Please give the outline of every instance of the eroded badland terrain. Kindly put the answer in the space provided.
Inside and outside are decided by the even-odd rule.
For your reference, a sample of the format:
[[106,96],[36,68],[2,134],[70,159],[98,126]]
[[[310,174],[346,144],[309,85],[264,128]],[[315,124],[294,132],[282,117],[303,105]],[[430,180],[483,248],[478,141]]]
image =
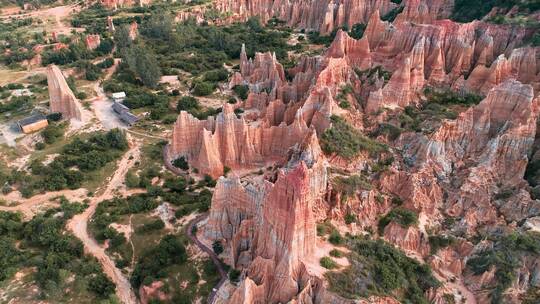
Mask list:
[[540,303],[540,2],[534,0],[138,0],[61,1],[52,0],[1,0],[0,9],[0,303],[295,303],[299,304],[490,303]]

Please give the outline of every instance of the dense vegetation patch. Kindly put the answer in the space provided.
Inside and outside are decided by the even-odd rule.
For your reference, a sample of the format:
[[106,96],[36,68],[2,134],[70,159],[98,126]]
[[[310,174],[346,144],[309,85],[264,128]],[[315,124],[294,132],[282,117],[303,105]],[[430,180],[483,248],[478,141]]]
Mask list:
[[[87,138],[77,137],[63,147],[59,154],[49,164],[45,165],[39,160],[32,161],[30,165],[30,173],[20,170],[13,170],[10,175],[1,180],[2,184],[7,183],[12,186],[17,186],[17,189],[26,197],[32,196],[37,191],[41,192],[46,191],[56,191],[68,188],[75,189],[80,188],[83,182],[91,178],[91,174],[101,169],[113,161],[119,158],[128,147],[128,144],[124,132],[116,129],[106,132],[99,132],[93,134]],[[46,135],[45,139],[50,138]]]
[[374,156],[387,151],[387,146],[375,140],[366,137],[340,117],[336,116],[331,116],[332,126],[326,130],[324,132],[321,137],[321,147],[326,154],[336,154],[344,158],[349,159],[353,158],[358,155],[361,151],[365,151]]
[[527,11],[532,12],[540,9],[540,2],[533,0],[456,0],[454,4],[454,9],[451,16],[452,20],[460,22],[469,22],[477,19],[481,19],[491,11],[495,7],[508,10],[516,5],[522,11]]
[[351,251],[349,258],[351,265],[342,271],[327,272],[325,275],[329,282],[331,290],[344,297],[354,299],[376,294],[386,294],[394,296],[406,303],[430,303],[423,294],[431,288],[436,287],[440,284],[433,276],[429,267],[424,264],[420,264],[415,260],[408,257],[401,251],[381,240],[368,240],[360,238],[353,238],[348,241]]
[[75,296],[84,298],[91,297],[98,299],[105,299],[114,294],[115,288],[114,284],[105,276],[98,262],[94,259],[84,255],[82,243],[65,229],[66,222],[75,214],[83,211],[85,206],[79,203],[71,203],[61,198],[61,206],[37,215],[27,222],[23,222],[19,214],[0,211],[0,282],[10,279],[14,273],[24,267],[35,267],[35,273],[33,277],[40,288],[40,296],[45,299],[62,302]]
[[138,289],[142,284],[149,285],[155,280],[165,276],[164,268],[177,264],[181,264],[187,262],[187,254],[184,244],[176,237],[172,235],[166,235],[156,247],[152,248],[145,252],[136,265],[130,280],[132,285]]
[[399,207],[392,210],[380,219],[378,225],[379,233],[383,233],[386,226],[392,222],[396,222],[401,226],[405,228],[419,224],[418,223],[418,215],[414,212],[410,210]]
[[285,31],[280,31],[263,27],[257,18],[252,18],[244,23],[238,23],[221,27],[206,24],[198,25],[191,20],[180,24],[175,24],[172,15],[166,14],[154,14],[147,22],[143,22],[141,32],[151,48],[156,54],[161,69],[167,72],[172,69],[180,69],[196,75],[209,71],[221,69],[224,63],[232,59],[239,58],[241,45],[245,43],[248,56],[252,56],[257,52],[263,52],[270,51],[275,52],[278,59],[287,58],[287,51],[293,48],[285,42],[291,33]]
[[493,303],[503,303],[503,293],[511,284],[516,278],[516,274],[515,270],[522,265],[521,260],[524,256],[533,256],[538,257],[540,254],[540,234],[533,232],[527,232],[523,233],[515,232],[510,234],[500,236],[490,237],[490,240],[494,242],[492,248],[487,248],[483,251],[468,259],[467,263],[467,267],[472,270],[474,274],[479,275],[489,270],[494,266],[496,270],[495,275],[497,279],[491,295]]

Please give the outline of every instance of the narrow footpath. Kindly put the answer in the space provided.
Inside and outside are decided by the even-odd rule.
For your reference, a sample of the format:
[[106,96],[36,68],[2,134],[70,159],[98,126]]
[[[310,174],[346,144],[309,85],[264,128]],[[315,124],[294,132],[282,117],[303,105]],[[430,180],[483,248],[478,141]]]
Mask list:
[[195,227],[199,222],[203,221],[207,218],[208,214],[206,213],[201,215],[200,215],[188,223],[187,230],[187,235],[193,242],[197,246],[203,251],[207,253],[210,257],[217,268],[221,278],[217,285],[214,287],[208,297],[208,304],[213,304],[218,291],[221,287],[226,281],[228,277],[226,272],[223,267],[218,257],[211,248],[206,247],[202,242],[198,240],[196,234],[193,233]]

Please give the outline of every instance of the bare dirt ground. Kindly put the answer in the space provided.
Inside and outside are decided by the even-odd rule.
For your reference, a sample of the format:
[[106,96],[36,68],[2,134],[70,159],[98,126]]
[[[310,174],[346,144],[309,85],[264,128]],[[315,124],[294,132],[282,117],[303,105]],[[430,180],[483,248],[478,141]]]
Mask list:
[[105,251],[89,234],[87,228],[88,221],[94,213],[98,203],[104,200],[113,198],[117,194],[119,194],[126,189],[123,183],[127,172],[140,158],[140,152],[141,142],[132,139],[129,151],[125,153],[121,160],[115,173],[106,184],[105,188],[102,192],[91,199],[89,207],[84,212],[73,217],[68,223],[67,227],[78,238],[83,242],[85,251],[98,259],[108,277],[116,284],[116,294],[122,303],[137,303],[137,299],[129,281],[115,265]]
[[[115,128],[119,128],[124,129],[127,127],[119,118],[114,112],[111,107],[113,103],[106,95],[99,81],[94,84],[94,90],[96,93],[97,97],[91,100],[90,102],[95,115],[105,130],[109,130]],[[118,65],[121,60],[117,59],[112,67],[108,69],[105,75],[104,80],[108,80],[112,76]]]
[[28,220],[41,210],[56,204],[50,201],[61,196],[63,196],[72,201],[80,201],[87,197],[87,189],[78,189],[76,190],[66,190],[44,193],[46,194],[36,195],[27,199],[23,198],[17,190],[7,195],[0,195],[0,199],[12,204],[9,206],[0,206],[0,211],[21,212],[23,215],[24,219]]
[[[84,29],[71,27],[65,20],[73,13],[78,11],[82,8],[77,4],[73,4],[69,5],[66,5],[36,10],[24,11],[11,8],[3,10],[0,16],[0,19],[17,18],[36,18],[42,20],[47,26],[47,32],[55,32],[58,34],[69,34],[72,29],[79,31],[84,31]],[[18,14],[21,11],[23,13]]]

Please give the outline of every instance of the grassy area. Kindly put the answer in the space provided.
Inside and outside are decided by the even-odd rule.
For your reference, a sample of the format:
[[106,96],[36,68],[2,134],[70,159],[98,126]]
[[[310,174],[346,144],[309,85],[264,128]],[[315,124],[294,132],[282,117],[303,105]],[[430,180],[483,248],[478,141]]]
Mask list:
[[408,257],[401,251],[381,240],[368,240],[357,237],[349,239],[347,243],[352,252],[348,255],[351,265],[341,271],[329,271],[325,275],[330,285],[330,290],[346,298],[355,299],[376,295],[390,295],[405,303],[426,304],[430,302],[424,297],[424,293],[431,288],[439,285],[438,281],[434,278],[429,267],[425,264],[420,264],[415,260]]
[[540,255],[540,234],[535,232],[527,232],[525,233],[515,232],[510,234],[487,237],[494,242],[494,246],[477,253],[476,255],[468,259],[467,266],[476,275],[481,275],[487,271],[491,271],[492,267],[495,267],[496,286],[492,290],[491,295],[492,303],[504,303],[503,294],[507,288],[509,288],[516,278],[516,274],[515,270],[522,265],[522,258],[526,256],[538,258]]
[[25,197],[29,197],[39,192],[56,191],[68,188],[75,189],[82,187],[84,183],[91,188],[97,187],[103,182],[104,178],[113,173],[115,166],[115,161],[123,155],[128,146],[124,133],[116,129],[106,132],[97,132],[84,137],[73,137],[66,143],[59,142],[55,147],[48,150],[49,153],[59,152],[48,164],[42,164],[46,154],[42,154],[39,159],[40,153],[36,153],[35,158],[29,163],[30,173],[20,170],[14,170],[10,175],[0,180],[3,185],[6,181],[12,187],[20,191]]
[[321,137],[321,147],[326,154],[336,154],[344,158],[349,159],[353,158],[363,151],[367,152],[372,156],[376,156],[387,151],[387,146],[375,140],[366,137],[343,119],[337,116],[332,116],[332,126],[326,130],[324,132]]
[[[62,198],[60,208],[50,209],[33,217],[30,221],[23,222],[20,214],[0,211],[0,286],[9,290],[8,296],[16,301],[35,300],[44,300],[55,303],[68,303],[75,300],[81,303],[89,303],[114,301],[114,284],[105,276],[98,261],[84,254],[82,243],[65,229],[66,222],[75,214],[82,212],[86,206],[79,203],[71,203]],[[14,276],[19,272],[23,274],[20,280]]]
[[418,225],[418,215],[414,212],[410,210],[402,208],[403,207],[399,207],[392,210],[384,216],[380,218],[378,225],[379,233],[383,233],[386,226],[392,222],[396,222],[401,226],[405,228],[412,226]]

